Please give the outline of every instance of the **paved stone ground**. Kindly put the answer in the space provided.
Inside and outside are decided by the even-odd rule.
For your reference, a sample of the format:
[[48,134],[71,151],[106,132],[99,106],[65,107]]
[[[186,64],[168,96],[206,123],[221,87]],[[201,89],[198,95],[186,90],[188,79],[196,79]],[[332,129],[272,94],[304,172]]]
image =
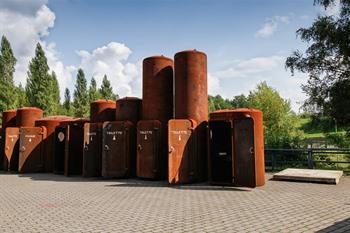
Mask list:
[[69,178],[51,174],[35,174],[23,175],[0,173],[0,232],[316,232],[350,232],[350,177],[344,177],[337,186],[331,185],[275,181],[268,181],[264,187],[254,189],[210,186],[205,184],[180,186],[169,186],[163,182],[156,182],[136,180],[111,180],[85,179],[78,177]]

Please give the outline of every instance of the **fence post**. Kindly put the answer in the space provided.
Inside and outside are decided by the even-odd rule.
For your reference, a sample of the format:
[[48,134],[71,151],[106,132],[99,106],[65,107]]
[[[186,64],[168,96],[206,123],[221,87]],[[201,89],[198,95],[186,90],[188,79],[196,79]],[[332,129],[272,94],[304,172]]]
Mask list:
[[276,170],[275,169],[276,160],[275,159],[275,153],[273,150],[272,155],[272,171]]
[[308,163],[308,167],[309,169],[313,169],[314,167],[313,158],[312,149],[308,149],[308,153],[307,157]]

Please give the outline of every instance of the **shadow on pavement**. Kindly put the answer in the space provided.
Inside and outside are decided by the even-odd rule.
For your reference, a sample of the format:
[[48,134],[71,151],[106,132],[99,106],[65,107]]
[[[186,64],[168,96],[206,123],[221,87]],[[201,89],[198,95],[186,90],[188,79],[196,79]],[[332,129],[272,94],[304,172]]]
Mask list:
[[347,218],[347,219],[340,221],[336,222],[332,225],[321,230],[317,231],[318,233],[335,232],[350,232],[350,218]]

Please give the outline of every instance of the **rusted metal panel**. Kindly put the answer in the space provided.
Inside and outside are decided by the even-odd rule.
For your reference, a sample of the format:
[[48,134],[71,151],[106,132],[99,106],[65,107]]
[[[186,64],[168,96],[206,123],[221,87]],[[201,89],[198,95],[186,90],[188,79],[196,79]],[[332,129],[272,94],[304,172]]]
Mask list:
[[74,119],[76,120],[66,122],[62,122],[63,126],[64,124],[66,128],[65,155],[65,160],[64,173],[66,176],[73,175],[82,175],[83,160],[84,140],[84,124],[89,122],[87,119]]
[[[222,110],[216,111],[210,114],[210,121],[231,121],[233,128],[233,140],[232,147],[233,161],[232,168],[233,166],[234,185],[253,187],[265,185],[265,174],[264,151],[263,117],[262,112],[256,109],[240,108],[242,109],[226,110]],[[214,150],[211,146],[210,151]]]
[[136,170],[136,129],[133,123],[129,121],[117,121],[113,122],[105,122],[103,125],[103,141],[102,164],[102,176],[105,178],[112,178],[131,177],[135,176]]
[[235,184],[241,186],[254,187],[256,186],[255,177],[255,158],[254,147],[255,149],[254,140],[254,122],[252,118],[244,118],[240,119],[234,119],[234,155],[235,159],[234,168],[234,174]]
[[209,149],[209,181],[214,184],[227,184],[229,185],[233,183],[233,163],[232,156],[233,158],[232,147],[233,140],[232,127],[232,121],[220,120],[214,120],[209,122]]
[[102,128],[102,123],[85,123],[84,126],[84,139],[83,162],[83,176],[86,177],[96,177],[101,176],[101,166],[102,153],[101,149],[102,143],[102,138],[101,134]]
[[43,153],[44,157],[45,167],[44,171],[47,172],[53,172],[55,151],[55,143],[56,139],[55,134],[56,127],[58,127],[62,121],[72,119],[71,117],[65,116],[49,116],[37,120],[35,121],[35,125],[36,127],[41,126],[45,127],[47,131],[47,136],[44,141],[43,144]]
[[5,130],[5,143],[4,170],[7,171],[18,171],[19,148],[19,128],[15,127],[7,127]]
[[90,104],[90,113],[91,121],[92,123],[96,123],[100,122],[102,123],[106,121],[113,121],[115,120],[116,102],[112,100],[96,100]]
[[16,115],[17,111],[15,110],[5,110],[7,111],[3,111],[2,116],[2,128],[4,128],[4,129],[8,127],[16,127]]
[[160,121],[156,120],[143,120],[138,122],[137,129],[137,176],[141,178],[152,179],[160,179],[164,177],[166,173],[167,169],[167,156],[161,153],[162,151],[161,147],[162,143],[162,134],[162,125]]
[[64,172],[64,167],[65,149],[66,141],[67,127],[61,125],[56,127],[54,135],[55,142],[54,143],[54,150],[53,159],[54,157],[53,172],[56,174],[63,174]]
[[197,136],[195,131],[198,124],[193,120],[187,119],[176,119],[169,121],[168,129],[169,147],[168,170],[169,168],[168,177],[168,182],[171,184],[176,184],[191,183],[198,180],[198,173],[200,162],[197,147]]
[[46,137],[46,127],[21,127],[20,130],[19,158],[18,171],[23,173],[36,172],[44,172],[44,161],[43,146],[42,142]]
[[29,107],[25,107],[23,108],[17,109],[16,120],[16,126],[19,127],[34,127],[35,125],[35,121],[43,117],[43,110],[39,109],[40,108]]
[[4,130],[3,128],[0,128],[0,170],[3,170],[4,156]]
[[125,98],[118,99],[116,102],[115,120],[118,121],[130,121],[135,125],[137,125],[137,122],[141,119],[142,109],[142,100],[138,98],[134,97],[123,97]]
[[154,56],[143,59],[143,83],[142,114],[143,120],[159,120],[165,125],[169,119],[173,118],[173,60],[169,58],[162,56]]
[[189,50],[176,53],[174,61],[175,65],[175,119],[193,119],[199,124],[204,121],[208,121],[208,105],[207,82],[207,57],[205,53],[194,50]]

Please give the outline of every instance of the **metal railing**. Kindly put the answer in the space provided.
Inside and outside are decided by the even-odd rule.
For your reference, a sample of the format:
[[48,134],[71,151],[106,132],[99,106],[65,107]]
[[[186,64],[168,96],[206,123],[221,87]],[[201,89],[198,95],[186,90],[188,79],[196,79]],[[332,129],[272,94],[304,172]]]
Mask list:
[[307,149],[265,149],[265,164],[266,170],[271,171],[281,170],[288,167],[293,168],[308,168],[312,169],[316,168],[325,169],[333,169],[342,170],[347,173],[350,173],[350,148],[309,148]]

